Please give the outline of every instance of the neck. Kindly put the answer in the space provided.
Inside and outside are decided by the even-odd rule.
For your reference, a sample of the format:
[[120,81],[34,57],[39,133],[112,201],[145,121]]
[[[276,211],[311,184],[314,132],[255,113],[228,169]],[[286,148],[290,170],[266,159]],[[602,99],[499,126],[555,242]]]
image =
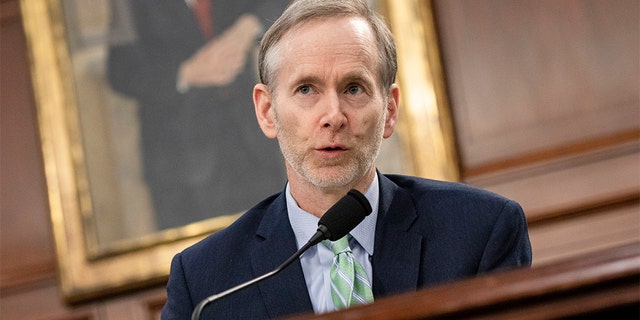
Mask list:
[[292,170],[287,170],[291,194],[300,208],[320,218],[325,212],[352,189],[356,189],[364,194],[371,184],[375,176],[375,168],[373,167],[359,179],[350,184],[334,188],[323,188],[313,185],[309,181],[302,179]]

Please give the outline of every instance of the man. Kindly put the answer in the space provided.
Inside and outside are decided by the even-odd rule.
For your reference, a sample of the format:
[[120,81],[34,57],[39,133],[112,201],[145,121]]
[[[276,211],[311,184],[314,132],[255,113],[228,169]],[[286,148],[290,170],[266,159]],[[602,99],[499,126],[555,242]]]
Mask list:
[[[273,270],[305,243],[316,230],[318,218],[353,187],[364,193],[374,211],[351,232],[347,239],[357,265],[366,273],[360,283],[369,285],[374,299],[498,270],[530,265],[531,251],[524,214],[518,204],[502,197],[464,185],[396,175],[384,175],[376,171],[374,163],[382,139],[390,137],[396,126],[399,90],[394,82],[396,70],[395,48],[390,32],[380,18],[367,7],[364,0],[296,0],[264,35],[259,56],[261,83],[255,86],[253,95],[256,113],[261,129],[267,137],[277,139],[285,159],[288,183],[284,191],[265,200],[250,210],[235,223],[174,257],[167,290],[168,300],[163,312],[164,319],[187,319],[196,304],[206,297]],[[331,242],[314,246],[282,273],[211,303],[204,309],[203,318],[273,318],[294,314],[331,311],[344,307],[333,277]],[[354,300],[370,301],[365,294],[358,294]]]

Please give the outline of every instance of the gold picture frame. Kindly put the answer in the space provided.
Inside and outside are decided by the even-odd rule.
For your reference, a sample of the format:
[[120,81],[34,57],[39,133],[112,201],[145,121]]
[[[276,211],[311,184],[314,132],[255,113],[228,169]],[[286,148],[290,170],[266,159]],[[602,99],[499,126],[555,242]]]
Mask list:
[[[230,224],[239,214],[225,215],[146,235],[97,249],[96,240],[89,236],[92,226],[87,224],[87,216],[92,214],[92,195],[84,161],[86,155],[83,147],[78,112],[78,102],[67,40],[61,0],[21,0],[21,7],[30,56],[32,74],[52,223],[59,268],[60,287],[66,303],[75,303],[167,281],[172,256],[209,234]],[[445,91],[435,29],[430,1],[401,1],[385,0],[378,4],[389,20],[393,31],[397,37],[400,68],[398,78],[403,93],[401,97],[401,116],[398,135],[407,157],[405,173],[445,180],[458,180],[458,171],[451,122]]]

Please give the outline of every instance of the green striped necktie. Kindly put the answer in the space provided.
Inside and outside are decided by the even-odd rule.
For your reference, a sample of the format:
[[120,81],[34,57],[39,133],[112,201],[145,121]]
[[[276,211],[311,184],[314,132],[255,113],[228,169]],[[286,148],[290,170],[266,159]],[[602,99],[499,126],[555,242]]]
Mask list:
[[330,272],[331,286],[331,294],[333,302],[336,308],[341,309],[354,305],[365,304],[373,301],[373,296],[370,282],[365,270],[362,266],[355,258],[349,246],[348,235],[336,241],[332,242],[325,240],[324,244],[332,250],[335,254]]

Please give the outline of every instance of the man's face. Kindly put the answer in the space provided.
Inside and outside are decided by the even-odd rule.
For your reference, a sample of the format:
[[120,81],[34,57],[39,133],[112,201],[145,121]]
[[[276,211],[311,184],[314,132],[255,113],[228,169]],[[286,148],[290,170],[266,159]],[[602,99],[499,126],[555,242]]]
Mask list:
[[367,23],[359,18],[333,18],[326,20],[311,21],[290,32],[280,41],[281,49],[277,74],[277,86],[271,94],[271,106],[268,115],[273,122],[273,128],[267,129],[260,123],[267,136],[276,136],[286,161],[289,178],[295,177],[320,188],[341,188],[354,185],[366,175],[374,171],[374,163],[382,139],[391,136],[395,127],[397,92],[395,85],[387,97],[381,90],[377,53],[373,34]]

